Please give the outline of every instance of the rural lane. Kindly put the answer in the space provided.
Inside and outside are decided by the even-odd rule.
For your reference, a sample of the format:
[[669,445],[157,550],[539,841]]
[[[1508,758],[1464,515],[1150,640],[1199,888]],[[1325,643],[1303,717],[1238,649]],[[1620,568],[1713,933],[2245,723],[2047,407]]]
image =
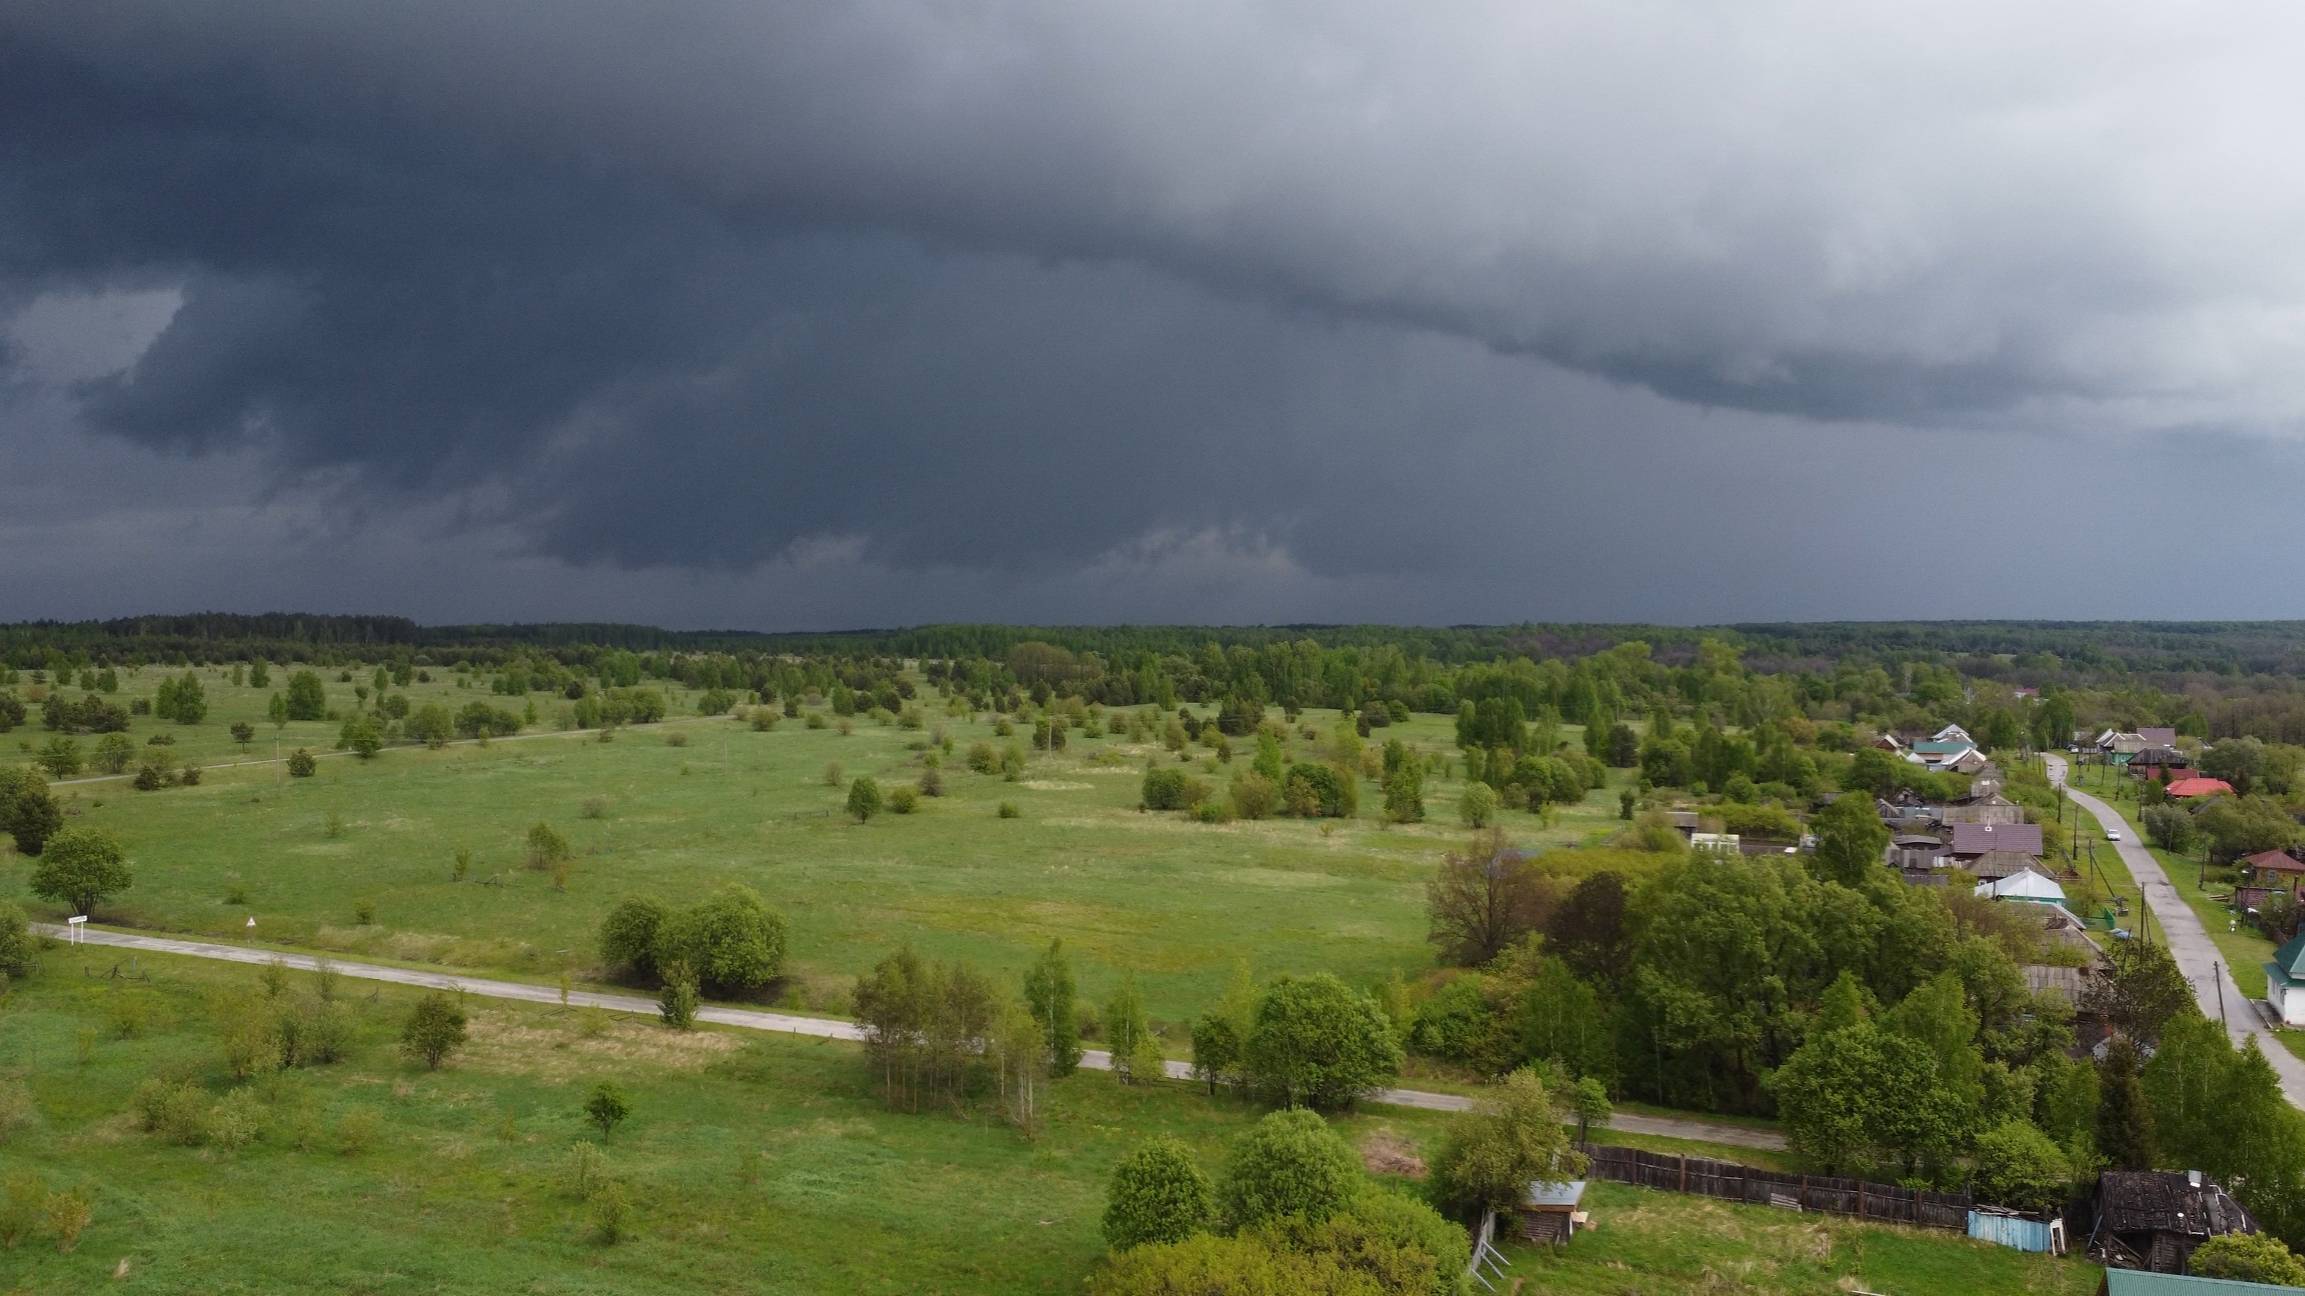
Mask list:
[[[347,977],[555,1006],[562,1001],[555,987],[332,959],[326,960],[333,971]],[[321,962],[318,957],[247,946],[90,929],[81,936],[86,944],[257,965],[278,961],[288,968],[311,971]],[[1776,1131],[1696,1120],[1617,1113],[1610,1128],[1628,1133],[1774,1150],[1786,1146]],[[865,1031],[851,1021],[707,1004],[699,1009],[699,1020],[737,1028],[859,1042]],[[1378,1104],[1453,1112],[1470,1108],[1472,1100],[1460,1095],[1401,1089],[1383,1089],[1370,1096]],[[648,997],[571,989],[568,1004],[652,1016],[659,1010],[655,1000]],[[1110,1070],[1110,1055],[1102,1050],[1086,1050],[1082,1065],[1095,1070]],[[1193,1079],[1188,1062],[1169,1060],[1164,1067],[1171,1079]],[[68,932],[62,925],[35,923],[35,930],[63,940]]]
[[[2222,1019],[2236,1047],[2253,1037],[2279,1077],[2284,1094],[2293,1105],[2305,1108],[2305,1061],[2290,1052],[2265,1025],[2254,1004],[2242,994],[2198,915],[2175,890],[2158,860],[2136,837],[2135,829],[2100,799],[2066,786],[2070,799],[2097,818],[2101,829],[2119,830],[2122,839],[2113,846],[2141,890],[2175,964],[2192,985],[2203,1014]],[[2068,762],[2054,753],[2043,753],[2050,783],[2064,786]]]

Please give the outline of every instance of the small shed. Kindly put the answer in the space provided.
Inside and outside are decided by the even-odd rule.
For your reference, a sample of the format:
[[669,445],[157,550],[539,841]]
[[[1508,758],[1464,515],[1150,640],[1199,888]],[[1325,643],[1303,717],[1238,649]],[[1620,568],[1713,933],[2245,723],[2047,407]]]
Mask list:
[[1980,881],[1996,881],[2027,870],[2039,871],[2042,863],[2038,857],[2018,851],[1996,850],[1977,856],[1967,866],[1967,872]]
[[2035,996],[2047,996],[2060,1000],[2068,1006],[2076,1006],[2080,1004],[2087,990],[2089,973],[2084,968],[2054,965],[2024,964],[2019,969],[2025,980],[2029,993]]
[[2100,1177],[2096,1216],[2090,1249],[2113,1268],[2138,1268],[2166,1274],[2182,1273],[2194,1248],[2212,1236],[2259,1231],[2255,1219],[2221,1187],[2197,1171],[2173,1172],[2109,1171]]
[[1567,1243],[1577,1230],[1587,1224],[1586,1214],[1580,1208],[1587,1181],[1574,1180],[1562,1182],[1535,1181],[1530,1184],[1519,1207],[1515,1210],[1518,1232],[1528,1241],[1559,1245]]

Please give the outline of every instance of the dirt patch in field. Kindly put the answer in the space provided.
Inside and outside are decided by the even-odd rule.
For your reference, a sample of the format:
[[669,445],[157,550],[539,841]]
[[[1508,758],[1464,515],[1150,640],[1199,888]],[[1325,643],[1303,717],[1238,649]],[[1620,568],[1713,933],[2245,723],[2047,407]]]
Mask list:
[[1091,784],[1065,781],[1035,779],[1022,781],[1021,786],[1038,791],[1072,791],[1089,789]]
[[1365,1169],[1373,1174],[1422,1179],[1427,1176],[1428,1167],[1413,1145],[1390,1129],[1380,1129],[1370,1133],[1360,1142],[1359,1153]]
[[741,1048],[745,1041],[733,1034],[713,1031],[677,1031],[629,1017],[609,1016],[600,1034],[586,1036],[582,1011],[571,1011],[564,1017],[539,1018],[520,1013],[482,1010],[472,1016],[468,1048],[459,1057],[460,1065],[502,1073],[516,1073],[552,1079],[573,1079],[597,1073],[603,1061],[638,1062],[673,1070],[701,1070],[716,1060]]

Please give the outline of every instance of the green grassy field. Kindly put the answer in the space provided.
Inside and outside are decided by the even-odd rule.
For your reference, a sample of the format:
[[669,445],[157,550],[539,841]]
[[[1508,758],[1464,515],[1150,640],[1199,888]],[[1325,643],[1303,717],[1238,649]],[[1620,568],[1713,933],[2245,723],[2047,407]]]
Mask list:
[[1524,1291],[1599,1296],[1674,1296],[1694,1292],[1726,1296],[1803,1292],[1869,1291],[1904,1296],[1949,1296],[2069,1293],[2078,1296],[2095,1290],[2100,1270],[2082,1261],[2025,1254],[1943,1233],[1866,1224],[1818,1214],[1800,1214],[1601,1182],[1589,1187],[1584,1203],[1596,1226],[1559,1250],[1513,1247],[1511,1275],[1526,1280]]
[[[1213,1172],[1256,1111],[1180,1084],[1132,1088],[1087,1072],[1051,1086],[1036,1139],[977,1116],[888,1113],[874,1096],[853,1046],[707,1029],[684,1035],[632,1018],[602,1021],[543,1007],[471,1001],[473,1041],[437,1073],[399,1058],[391,1039],[414,991],[346,982],[340,993],[359,1023],[346,1061],[229,1086],[217,1030],[230,994],[255,994],[259,970],[162,956],[54,949],[0,1011],[0,1097],[22,1085],[33,1112],[0,1143],[0,1174],[88,1195],[92,1218],[73,1251],[60,1253],[43,1232],[0,1254],[0,1292],[401,1293],[996,1293],[1076,1291],[1099,1257],[1103,1187],[1113,1161],[1153,1132],[1185,1139]],[[1830,1291],[1845,1278],[1896,1294],[2088,1291],[2094,1270],[1928,1234],[1598,1184],[1589,1199],[1600,1227],[1557,1256],[1524,1253],[1517,1269],[1541,1292]],[[576,1144],[600,1139],[578,1111],[589,1086],[607,1077],[626,1087],[634,1116],[606,1142],[608,1168],[636,1205],[631,1239],[601,1247],[567,1175]],[[170,1146],[138,1128],[130,1095],[150,1075],[190,1078],[217,1098],[236,1092],[256,1137],[238,1148]],[[1338,1122],[1371,1164],[1412,1170],[1443,1129],[1436,1114],[1376,1108]],[[297,974],[285,992],[310,996],[314,979]],[[115,966],[149,980],[107,978]]]
[[[891,785],[918,780],[929,732],[859,720],[849,735],[788,720],[766,734],[724,718],[623,729],[609,742],[558,734],[441,749],[391,748],[374,761],[326,759],[313,779],[290,779],[272,763],[212,770],[199,786],[141,794],[118,782],[60,787],[76,822],[110,828],[130,847],[137,881],[100,916],[136,926],[219,936],[239,936],[252,915],[262,939],[315,948],[540,976],[590,968],[597,920],[627,893],[685,901],[728,879],[752,884],[791,922],[794,1006],[838,1010],[849,979],[898,944],[1016,972],[1053,937],[1074,950],[1086,994],[1101,999],[1125,968],[1137,974],[1155,1018],[1183,1021],[1212,998],[1238,957],[1260,972],[1328,970],[1362,983],[1429,968],[1422,889],[1440,853],[1465,838],[1455,821],[1456,778],[1428,784],[1428,822],[1404,827],[1381,823],[1376,785],[1363,782],[1361,816],[1347,821],[1272,820],[1211,825],[1135,810],[1145,760],[1175,761],[1156,745],[1078,736],[1063,753],[1035,753],[1020,782],[970,772],[963,761],[972,742],[995,741],[991,719],[941,718],[933,700],[923,707],[955,745],[941,772],[948,794],[859,826],[840,814],[845,789],[825,782],[829,765]],[[1524,812],[1505,817],[1514,838],[1532,846],[1596,840],[1617,828],[1615,789],[1598,789],[1547,826]],[[540,820],[566,833],[580,853],[566,893],[519,865],[522,835]],[[1372,738],[1399,736],[1426,752],[1454,752],[1449,720],[1420,716]],[[210,738],[265,695],[211,682]],[[1196,747],[1192,769],[1220,787],[1232,771]],[[453,704],[486,694],[438,682],[417,687]],[[0,895],[21,895],[23,865],[0,861]],[[467,880],[451,880],[458,847],[475,856]],[[1303,717],[1325,735],[1335,712]],[[1016,802],[1020,818],[995,818],[1001,801]]]

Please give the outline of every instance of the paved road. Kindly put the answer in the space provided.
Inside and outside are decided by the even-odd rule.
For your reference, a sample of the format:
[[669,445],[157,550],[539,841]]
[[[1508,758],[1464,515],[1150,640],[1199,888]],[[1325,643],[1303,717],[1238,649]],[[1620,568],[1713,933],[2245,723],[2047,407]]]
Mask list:
[[[2101,800],[2073,788],[2066,789],[2074,802],[2097,818],[2101,828],[2119,829],[2123,839],[2115,845],[2119,856],[2144,893],[2155,926],[2155,938],[2164,940],[2180,971],[2190,980],[2203,1013],[2213,1018],[2222,1017],[2236,1047],[2253,1036],[2279,1076],[2284,1093],[2292,1104],[2305,1108],[2305,1060],[2294,1055],[2268,1031],[2254,1004],[2243,996],[2197,914],[2175,890],[2158,860],[2138,841],[2133,827]],[[2054,786],[2065,782],[2068,762],[2054,753],[2044,753],[2049,780]]]
[[[329,967],[347,977],[550,1005],[561,1003],[557,987],[330,959]],[[277,960],[292,969],[313,970],[319,961],[316,957],[255,947],[89,929],[82,934],[88,944],[261,965]],[[1775,1131],[1701,1121],[1623,1113],[1612,1119],[1612,1129],[1639,1134],[1766,1149],[1783,1149],[1785,1141]],[[700,1020],[739,1028],[861,1042],[864,1030],[853,1022],[761,1010],[708,1005],[698,1011]],[[1389,1088],[1372,1095],[1377,1103],[1440,1111],[1466,1110],[1473,1104],[1465,1096]],[[655,999],[640,996],[571,989],[569,1004],[651,1016],[659,1011]],[[1097,1070],[1110,1070],[1111,1056],[1103,1050],[1086,1050],[1082,1065]],[[1171,1078],[1192,1079],[1191,1064],[1171,1059],[1164,1067]],[[67,929],[53,924],[33,924],[38,931],[63,939]]]

